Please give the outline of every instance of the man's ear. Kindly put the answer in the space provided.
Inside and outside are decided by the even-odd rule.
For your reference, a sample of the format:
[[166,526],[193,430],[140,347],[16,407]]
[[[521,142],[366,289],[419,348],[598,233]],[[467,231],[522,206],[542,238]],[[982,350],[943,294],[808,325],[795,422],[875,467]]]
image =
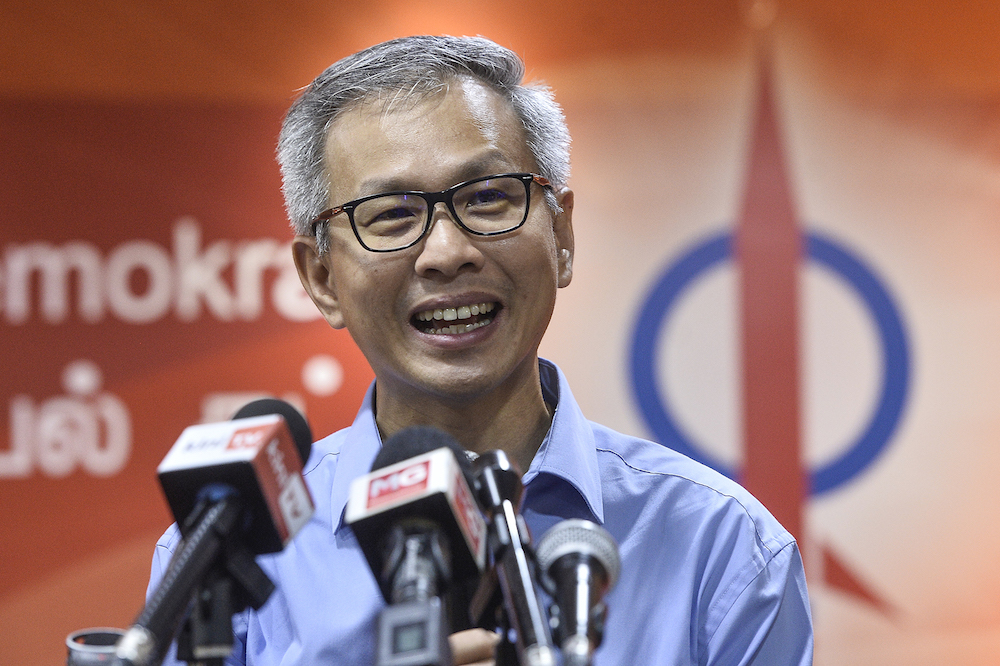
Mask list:
[[334,278],[330,266],[330,257],[329,252],[324,255],[319,254],[314,236],[295,236],[292,242],[293,259],[301,282],[305,290],[329,324],[336,329],[344,328],[345,325],[340,306]]
[[572,222],[572,216],[574,204],[574,194],[571,189],[564,187],[555,194],[562,211],[555,216],[553,227],[557,246],[558,260],[558,287],[564,287],[570,284],[572,278],[575,243]]

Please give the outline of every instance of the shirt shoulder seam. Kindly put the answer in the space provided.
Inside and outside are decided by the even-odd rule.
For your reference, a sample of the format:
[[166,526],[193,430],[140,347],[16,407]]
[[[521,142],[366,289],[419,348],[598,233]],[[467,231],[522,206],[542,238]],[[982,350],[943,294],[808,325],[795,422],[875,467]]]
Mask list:
[[[773,559],[774,555],[788,544],[784,545],[775,552],[760,532],[756,521],[751,513],[740,499],[732,494],[726,493],[714,487],[678,473],[645,469],[637,466],[628,461],[617,451],[607,448],[597,447],[597,451],[611,454],[632,470],[640,473],[661,476],[678,478],[706,489],[718,495],[732,500],[738,504],[753,526],[757,540],[770,555],[767,562]],[[781,543],[775,536],[774,541]],[[788,543],[794,543],[793,537]]]

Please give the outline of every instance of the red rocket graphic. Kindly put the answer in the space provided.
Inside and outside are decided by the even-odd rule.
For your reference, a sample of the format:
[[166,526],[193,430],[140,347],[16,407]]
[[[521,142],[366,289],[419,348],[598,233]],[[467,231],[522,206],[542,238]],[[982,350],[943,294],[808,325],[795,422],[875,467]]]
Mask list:
[[[762,59],[757,105],[753,123],[744,193],[735,236],[735,254],[740,277],[740,319],[742,323],[742,375],[745,460],[741,481],[803,545],[807,537],[802,512],[810,493],[809,476],[802,453],[800,393],[800,351],[798,331],[798,282],[803,254],[803,240],[777,116],[770,63],[765,55]],[[824,582],[890,616],[894,610],[847,566],[827,543],[818,548],[820,562],[807,562],[807,569],[818,568]]]

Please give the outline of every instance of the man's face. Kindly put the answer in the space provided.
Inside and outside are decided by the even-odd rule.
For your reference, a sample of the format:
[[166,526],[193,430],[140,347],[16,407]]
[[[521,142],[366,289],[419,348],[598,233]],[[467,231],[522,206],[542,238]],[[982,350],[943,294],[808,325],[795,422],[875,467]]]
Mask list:
[[[443,203],[434,208],[430,232],[414,247],[386,254],[366,251],[354,237],[345,213],[330,219],[330,253],[318,258],[311,240],[300,238],[296,240],[296,259],[305,284],[329,323],[337,328],[346,326],[378,376],[380,405],[387,399],[414,401],[429,396],[465,403],[499,390],[516,390],[527,378],[534,377],[537,348],[551,316],[557,288],[570,283],[573,243],[571,223],[572,194],[568,189],[556,193],[565,212],[556,216],[545,202],[542,187],[532,183],[529,216],[521,229],[495,237],[473,237],[455,225]],[[438,191],[475,177],[512,172],[538,172],[517,117],[506,101],[488,88],[468,80],[454,80],[446,93],[386,111],[381,104],[367,104],[344,113],[330,128],[325,155],[331,177],[330,205],[392,190]],[[444,319],[425,321],[439,310]]]

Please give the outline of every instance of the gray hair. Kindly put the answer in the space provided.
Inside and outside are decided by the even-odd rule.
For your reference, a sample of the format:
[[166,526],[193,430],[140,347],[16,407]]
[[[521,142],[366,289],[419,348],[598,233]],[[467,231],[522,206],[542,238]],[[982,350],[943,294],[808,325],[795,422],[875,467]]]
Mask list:
[[[567,184],[570,170],[569,151],[570,138],[563,113],[548,87],[539,83],[522,84],[525,68],[517,54],[483,37],[414,36],[384,42],[349,56],[333,64],[315,79],[292,105],[285,118],[280,135],[277,155],[282,174],[284,196],[291,225],[297,235],[308,235],[313,218],[329,206],[329,177],[324,157],[327,131],[341,113],[367,101],[378,100],[383,93],[393,93],[391,104],[410,99],[420,99],[446,89],[449,83],[457,77],[471,77],[496,91],[508,100],[524,127],[526,140],[540,171],[557,189]],[[327,237],[323,233],[318,240],[321,252],[327,251]],[[554,196],[546,189],[548,204],[558,210]]]

